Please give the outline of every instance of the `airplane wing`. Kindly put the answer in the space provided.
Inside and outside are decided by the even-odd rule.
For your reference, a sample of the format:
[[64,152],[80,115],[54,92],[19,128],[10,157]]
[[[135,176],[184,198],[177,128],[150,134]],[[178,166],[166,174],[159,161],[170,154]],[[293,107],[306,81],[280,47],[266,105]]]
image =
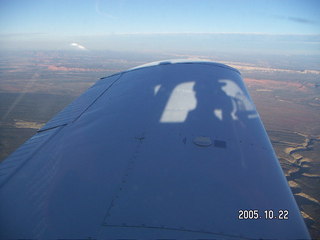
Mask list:
[[51,120],[0,165],[0,239],[56,239],[153,238],[184,238],[269,239],[273,238],[302,239],[309,238],[308,232],[262,123],[238,70],[222,64],[211,62],[172,60],[145,65],[101,79]]

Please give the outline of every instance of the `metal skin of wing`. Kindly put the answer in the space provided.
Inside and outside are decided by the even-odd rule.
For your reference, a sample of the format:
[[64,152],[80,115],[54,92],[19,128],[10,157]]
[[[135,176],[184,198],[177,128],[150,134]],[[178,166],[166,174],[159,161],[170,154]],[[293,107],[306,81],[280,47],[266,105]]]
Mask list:
[[225,65],[212,62],[186,61],[167,61],[146,65],[103,78],[50,121],[0,165],[0,239],[53,239],[158,238],[279,239],[307,239],[309,235],[300,213],[258,114],[238,71]]

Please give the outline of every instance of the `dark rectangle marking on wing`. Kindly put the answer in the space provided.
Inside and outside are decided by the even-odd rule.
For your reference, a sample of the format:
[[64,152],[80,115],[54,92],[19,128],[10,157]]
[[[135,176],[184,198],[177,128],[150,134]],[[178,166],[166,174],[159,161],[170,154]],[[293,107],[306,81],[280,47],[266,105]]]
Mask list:
[[226,148],[227,146],[226,142],[221,140],[214,140],[214,146],[220,148]]

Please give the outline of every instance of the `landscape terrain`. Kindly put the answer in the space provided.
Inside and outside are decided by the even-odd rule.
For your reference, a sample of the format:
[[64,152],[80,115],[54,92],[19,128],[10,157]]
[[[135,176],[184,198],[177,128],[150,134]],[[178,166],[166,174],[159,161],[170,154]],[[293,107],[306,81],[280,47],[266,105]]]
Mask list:
[[171,53],[143,53],[102,51],[104,52],[75,51],[12,51],[0,53],[0,162],[4,159],[30,137],[45,123],[100,78],[149,62],[163,59],[182,58],[196,58],[207,59],[227,64],[236,68],[240,71],[261,117],[281,165],[310,232],[312,238],[320,238],[320,125],[320,73],[319,56],[264,56],[260,58],[256,56],[245,56],[238,57],[230,55],[212,53],[183,55]]

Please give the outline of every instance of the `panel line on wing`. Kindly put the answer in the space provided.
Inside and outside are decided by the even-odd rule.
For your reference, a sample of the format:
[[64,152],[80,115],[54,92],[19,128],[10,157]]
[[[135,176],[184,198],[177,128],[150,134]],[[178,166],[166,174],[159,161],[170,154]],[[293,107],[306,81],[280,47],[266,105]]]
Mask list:
[[93,99],[93,102],[86,107],[79,115],[79,116],[75,118],[72,122],[74,122],[81,117],[84,113],[85,112],[99,99],[103,94],[104,96],[104,93],[108,91],[115,83],[116,82],[121,78],[122,74],[120,74],[105,90],[101,93],[99,95],[94,101]]
[[75,121],[95,103],[104,93],[110,89],[115,82],[119,80],[122,74],[114,75],[112,77],[104,78],[99,81],[84,93],[65,108],[37,132],[42,132],[52,128],[64,125],[71,123]]
[[1,164],[0,171],[0,187],[4,185],[10,178],[12,176],[30,159],[47,143],[49,139],[50,139],[60,131],[63,127],[60,126],[47,131],[38,133],[28,140],[13,153]]
[[127,165],[127,166],[121,180],[121,182],[113,197],[109,206],[106,214],[104,218],[102,226],[103,225],[105,225],[107,221],[107,218],[110,217],[112,209],[114,206],[116,201],[119,197],[120,193],[122,192],[124,188],[130,173],[134,169],[135,161],[137,160],[140,149],[144,139],[145,139],[145,133],[143,133],[139,136],[134,138],[139,141],[138,142],[135,148],[135,150],[133,154],[129,159]]
[[147,229],[153,229],[166,230],[177,231],[197,233],[202,233],[215,235],[221,237],[225,237],[237,239],[253,239],[248,237],[238,235],[234,235],[225,233],[213,232],[205,230],[199,230],[184,228],[183,227],[179,228],[170,227],[164,226],[156,226],[140,225],[142,226],[136,225],[138,226],[132,225],[125,225],[127,224],[119,225],[106,224],[102,226],[105,227],[109,227],[124,228],[128,228]]

